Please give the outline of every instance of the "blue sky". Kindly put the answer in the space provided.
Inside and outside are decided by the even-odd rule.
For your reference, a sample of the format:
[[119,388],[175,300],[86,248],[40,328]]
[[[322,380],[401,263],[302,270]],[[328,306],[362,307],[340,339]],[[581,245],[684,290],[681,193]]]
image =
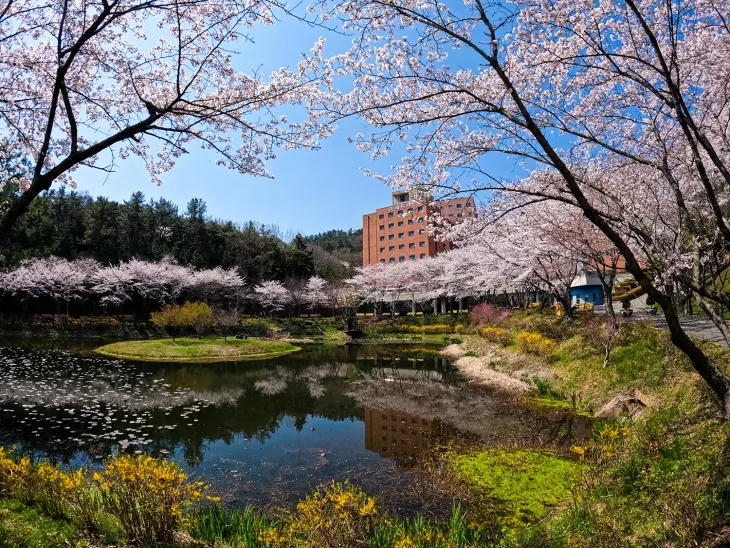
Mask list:
[[[362,153],[346,141],[359,131],[367,132],[367,127],[356,119],[343,122],[335,135],[322,143],[321,151],[281,151],[269,165],[269,171],[275,176],[273,180],[242,175],[224,167],[215,165],[216,155],[190,146],[190,154],[180,159],[172,171],[164,175],[164,185],[152,184],[142,162],[135,158],[120,162],[115,173],[109,176],[93,170],[82,170],[75,174],[79,191],[85,191],[94,196],[105,196],[118,201],[126,200],[135,191],[143,191],[148,199],[163,197],[174,202],[183,210],[190,199],[196,197],[206,201],[210,217],[241,222],[251,220],[267,224],[277,224],[283,232],[292,230],[310,234],[330,229],[361,228],[363,214],[389,203],[391,189],[364,175],[361,168],[372,165],[369,155]],[[301,57],[301,53],[309,50],[321,34],[327,38],[327,54],[347,48],[351,39],[313,27],[286,16],[280,23],[271,27],[254,28],[255,45],[242,45],[236,63],[239,70],[249,71],[260,68],[265,75],[282,66],[295,66]],[[384,170],[398,161],[397,155],[379,163],[379,169]]]

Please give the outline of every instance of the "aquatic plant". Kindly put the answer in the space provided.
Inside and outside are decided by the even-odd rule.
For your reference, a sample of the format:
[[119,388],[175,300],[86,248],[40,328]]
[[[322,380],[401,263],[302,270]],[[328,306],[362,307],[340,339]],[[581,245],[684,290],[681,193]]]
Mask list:
[[471,521],[467,522],[466,515],[462,513],[458,505],[454,505],[448,523],[444,524],[435,523],[425,519],[421,516],[409,519],[393,519],[387,518],[379,522],[368,539],[367,547],[372,548],[467,548],[486,545],[487,538],[481,526],[475,522]]
[[503,503],[504,518],[506,525],[514,525],[545,516],[550,508],[570,501],[571,493],[581,477],[582,464],[551,453],[535,451],[521,450],[492,449],[468,454],[454,456],[452,466],[458,475],[489,496]]
[[265,545],[262,538],[266,536],[268,531],[275,527],[275,523],[257,514],[253,507],[247,506],[243,511],[235,510],[228,512],[220,505],[214,505],[197,509],[190,517],[190,532],[194,538],[210,544],[226,544],[242,546],[249,548],[257,548]]

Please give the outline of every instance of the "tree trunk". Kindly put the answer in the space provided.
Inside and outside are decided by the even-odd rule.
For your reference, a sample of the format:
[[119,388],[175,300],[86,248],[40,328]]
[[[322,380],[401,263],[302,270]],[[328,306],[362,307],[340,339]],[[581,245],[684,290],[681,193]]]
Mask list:
[[668,307],[664,308],[665,303],[661,303],[667,323],[671,338],[673,344],[689,357],[695,369],[720,399],[724,419],[730,419],[730,379],[722,371],[718,365],[697,346],[681,327],[677,313],[672,301],[666,296]]
[[725,320],[704,298],[699,295],[696,295],[697,302],[702,310],[706,313],[721,333],[726,343],[730,347],[730,328]]
[[607,284],[604,288],[604,301],[606,309],[606,314],[608,317],[608,321],[612,322],[616,322],[615,312],[613,308],[612,287],[613,284]]

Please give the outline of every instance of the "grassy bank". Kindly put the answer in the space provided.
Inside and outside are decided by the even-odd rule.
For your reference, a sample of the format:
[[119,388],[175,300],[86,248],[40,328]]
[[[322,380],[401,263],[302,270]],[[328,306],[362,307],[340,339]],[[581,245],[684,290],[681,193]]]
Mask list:
[[[625,322],[614,340],[607,367],[603,365],[608,334],[603,317],[588,314],[567,322],[550,314],[521,313],[475,328],[463,346],[470,355],[482,358],[484,365],[533,384],[538,397],[532,399],[533,404],[574,408],[591,413],[626,397],[630,401],[639,392],[644,403],[619,411],[618,418],[596,422],[592,439],[576,443],[571,449],[583,465],[580,480],[564,492],[545,518],[536,520],[528,527],[512,527],[501,542],[503,546],[548,548],[677,546],[730,546],[727,527],[730,522],[730,427],[721,418],[716,400],[682,354],[673,347],[666,332],[660,331],[647,322]],[[478,482],[492,483],[504,475],[489,472],[500,468],[488,465],[480,473],[476,464],[464,472]],[[727,367],[730,357],[728,350],[703,344],[716,360]],[[479,453],[471,453],[461,458],[478,463]],[[502,488],[501,484],[488,486],[497,495]]]
[[102,346],[95,351],[101,354],[116,358],[146,361],[203,361],[251,359],[270,357],[299,350],[299,348],[287,342],[251,338],[243,339],[206,338],[202,339],[188,338],[178,338],[174,340],[164,339],[137,341],[123,341]]

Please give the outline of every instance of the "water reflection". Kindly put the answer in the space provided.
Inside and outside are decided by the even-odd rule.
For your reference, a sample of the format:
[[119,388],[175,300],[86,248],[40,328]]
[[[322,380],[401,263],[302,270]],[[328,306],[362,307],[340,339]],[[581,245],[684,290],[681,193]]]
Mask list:
[[332,480],[348,480],[379,496],[381,502],[406,513],[420,511],[435,513],[451,508],[437,493],[429,497],[427,482],[410,471],[417,456],[437,444],[461,436],[502,444],[506,438],[518,438],[532,444],[559,444],[581,435],[560,417],[543,416],[495,400],[487,394],[469,388],[447,361],[437,355],[432,348],[392,347],[313,348],[270,360],[254,362],[201,364],[150,364],[107,359],[87,352],[0,347],[0,443],[56,461],[82,465],[121,451],[168,455],[211,483],[232,504],[292,504],[317,485]]
[[376,453],[383,458],[393,459],[401,466],[409,465],[422,454],[432,449],[438,444],[461,435],[456,429],[437,419],[428,419],[393,409],[385,409],[365,408],[364,412],[365,434],[365,448]]

